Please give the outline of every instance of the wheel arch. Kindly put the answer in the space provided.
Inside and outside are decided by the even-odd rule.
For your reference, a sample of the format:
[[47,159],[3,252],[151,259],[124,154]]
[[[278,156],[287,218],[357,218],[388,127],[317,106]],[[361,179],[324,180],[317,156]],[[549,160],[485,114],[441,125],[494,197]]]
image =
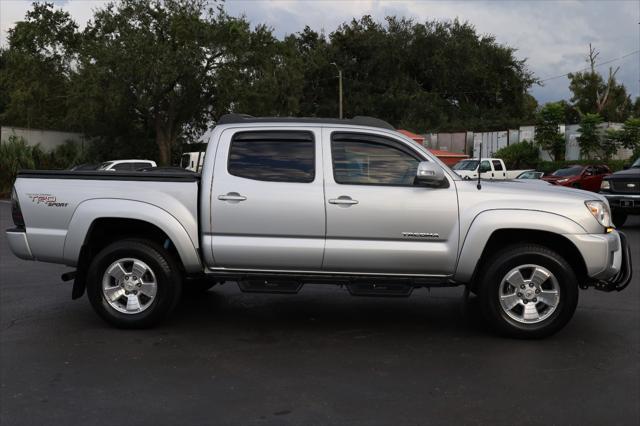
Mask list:
[[545,212],[518,210],[495,210],[482,213],[476,217],[469,229],[462,244],[454,278],[457,282],[466,283],[473,283],[478,272],[486,259],[496,251],[505,246],[517,243],[535,243],[549,248],[561,254],[573,267],[580,282],[584,282],[587,277],[587,268],[583,257],[578,249],[564,234],[584,234],[585,230],[575,222],[563,216]]
[[151,239],[163,245],[168,240],[184,270],[190,273],[202,272],[202,267],[196,244],[192,240],[187,231],[177,219],[166,211],[155,206],[143,202],[128,200],[89,200],[79,205],[70,221],[64,247],[64,259],[71,265],[80,265],[90,259],[91,253],[95,253],[111,242],[124,237],[135,237]]

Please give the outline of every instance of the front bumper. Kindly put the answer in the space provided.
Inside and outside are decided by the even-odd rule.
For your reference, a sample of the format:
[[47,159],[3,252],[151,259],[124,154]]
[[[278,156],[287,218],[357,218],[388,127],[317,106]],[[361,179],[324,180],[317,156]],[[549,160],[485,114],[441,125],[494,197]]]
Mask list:
[[618,273],[606,280],[597,280],[593,282],[593,285],[596,289],[609,292],[612,291],[621,291],[629,285],[632,277],[632,270],[631,251],[625,234],[619,232],[621,247],[621,266]]
[[9,246],[12,252],[18,257],[22,259],[29,260],[34,260],[34,256],[33,256],[27,240],[27,235],[24,229],[15,228],[11,228],[6,230],[6,235]]
[[593,286],[599,289],[608,291],[624,289],[630,282],[632,269],[630,248],[626,236],[622,233],[615,230],[609,233],[597,234],[575,234],[565,235],[576,247],[580,253],[586,266],[588,279],[583,287]]

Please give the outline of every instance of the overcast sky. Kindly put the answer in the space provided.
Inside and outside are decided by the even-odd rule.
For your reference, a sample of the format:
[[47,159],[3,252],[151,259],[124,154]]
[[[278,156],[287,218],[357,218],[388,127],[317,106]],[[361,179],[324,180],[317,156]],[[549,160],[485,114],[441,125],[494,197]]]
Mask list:
[[[456,18],[472,23],[480,33],[495,34],[497,41],[518,49],[517,57],[527,58],[528,65],[538,78],[544,79],[584,68],[588,44],[592,43],[601,53],[598,59],[602,62],[624,57],[598,69],[607,74],[609,66],[621,66],[617,79],[622,81],[634,98],[640,94],[640,0],[579,1],[391,1],[373,0],[349,1],[317,0],[313,1],[275,0],[227,0],[226,5],[227,12],[236,16],[243,14],[254,24],[264,23],[273,28],[277,36],[298,32],[307,25],[316,30],[323,30],[328,34],[343,22],[368,14],[381,21],[388,15],[411,17],[419,21],[434,19],[449,20]],[[0,0],[0,43],[6,46],[6,32],[16,21],[22,19],[30,6],[31,0]],[[103,6],[108,0],[61,0],[54,3],[69,11],[81,28],[91,18],[93,9]],[[535,86],[531,91],[540,103],[570,98],[566,76],[546,81],[543,87]]]

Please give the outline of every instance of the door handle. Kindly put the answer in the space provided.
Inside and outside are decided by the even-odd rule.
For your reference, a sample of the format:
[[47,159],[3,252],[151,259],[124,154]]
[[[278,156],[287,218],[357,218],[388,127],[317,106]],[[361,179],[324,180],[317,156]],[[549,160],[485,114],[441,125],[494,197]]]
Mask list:
[[225,195],[219,195],[217,198],[222,201],[233,201],[237,202],[244,201],[248,198],[245,196],[243,196],[236,192],[230,192]]
[[329,203],[331,204],[340,205],[345,205],[345,206],[358,204],[359,202],[356,200],[354,200],[347,196],[341,196],[335,199],[329,199]]

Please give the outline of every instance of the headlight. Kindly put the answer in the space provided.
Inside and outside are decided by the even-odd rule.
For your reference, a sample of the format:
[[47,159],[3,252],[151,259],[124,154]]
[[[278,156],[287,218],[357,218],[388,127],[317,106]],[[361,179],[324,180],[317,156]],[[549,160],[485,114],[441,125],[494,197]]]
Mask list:
[[570,180],[567,178],[563,178],[565,179],[561,179],[556,182],[559,183],[565,183]]
[[600,187],[601,190],[610,190],[610,182],[607,180],[603,180]]
[[585,204],[591,213],[596,219],[603,227],[607,228],[612,226],[611,221],[611,216],[610,212],[609,207],[605,202],[601,201],[594,201],[586,201]]

